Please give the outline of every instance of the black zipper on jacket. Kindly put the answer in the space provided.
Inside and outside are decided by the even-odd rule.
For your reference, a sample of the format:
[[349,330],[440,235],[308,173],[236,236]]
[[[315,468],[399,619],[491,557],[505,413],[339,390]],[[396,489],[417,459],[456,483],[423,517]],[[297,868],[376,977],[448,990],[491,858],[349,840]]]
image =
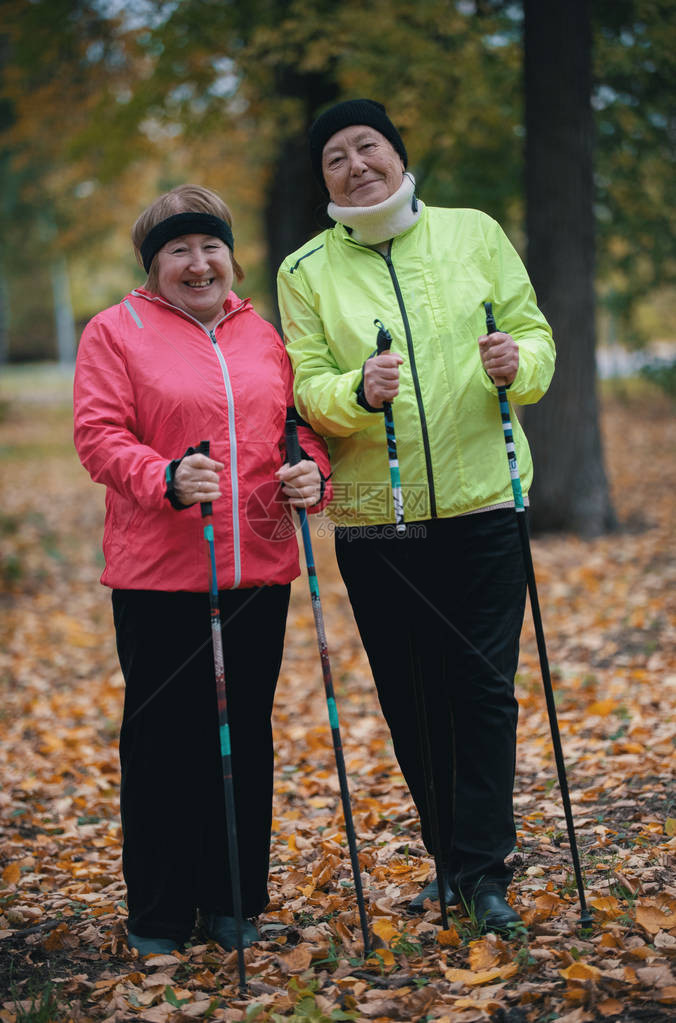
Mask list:
[[405,331],[410,364],[420,419],[425,458],[430,501],[430,514],[433,519],[437,517],[435,492],[432,467],[431,453],[426,418],[416,366],[411,330],[405,305],[394,266],[391,259],[391,241],[387,254],[379,253],[386,261],[399,306]]

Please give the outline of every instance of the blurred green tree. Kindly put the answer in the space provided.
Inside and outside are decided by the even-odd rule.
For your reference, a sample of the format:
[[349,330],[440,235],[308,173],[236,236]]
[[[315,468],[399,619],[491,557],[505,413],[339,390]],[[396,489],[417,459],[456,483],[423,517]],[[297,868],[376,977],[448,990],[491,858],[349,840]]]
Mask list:
[[[159,132],[180,126],[180,145],[193,148],[195,166],[214,176],[213,152],[219,143],[225,161],[255,177],[262,189],[249,196],[260,211],[267,248],[267,288],[273,296],[277,268],[287,253],[323,225],[324,194],[313,178],[307,154],[307,129],[322,107],[346,94],[381,96],[411,142],[411,161],[426,201],[482,206],[518,232],[521,209],[518,181],[522,146],[515,109],[520,107],[518,29],[504,14],[475,16],[473,5],[443,0],[421,0],[413,6],[406,0],[375,0],[366,15],[362,5],[352,0],[336,6],[331,0],[262,0],[246,4],[237,0],[188,0],[172,5],[147,0],[156,15],[135,38],[150,70],[137,83],[132,104],[136,118],[153,119]],[[229,176],[235,198],[242,195],[242,184]]]
[[[235,202],[239,229],[256,266],[263,237],[268,251],[267,282],[254,270],[253,291],[268,292],[281,256],[319,226],[317,211],[324,202],[304,159],[306,126],[323,105],[344,95],[367,94],[382,97],[406,135],[421,194],[428,203],[477,206],[495,215],[523,251],[523,173],[522,4],[511,0],[376,0],[366,10],[355,0],[336,5],[326,0],[1,0],[0,102],[10,103],[12,128],[0,124],[0,145],[11,155],[3,173],[21,171],[21,186],[2,189],[29,203],[32,216],[22,219],[21,249],[33,244],[43,254],[58,246],[72,258],[83,241],[92,248],[160,189],[191,176],[225,189]],[[593,103],[600,141],[595,156],[600,291],[604,304],[616,311],[616,335],[640,340],[636,305],[648,291],[674,279],[674,239],[664,216],[673,199],[673,91],[676,29],[671,0],[598,0],[591,7],[594,41]],[[119,245],[110,248],[119,269],[108,269],[112,299],[122,265]],[[38,228],[39,210],[52,204],[51,228]],[[90,312],[105,289],[99,277],[91,291]],[[45,231],[57,234],[45,245]]]
[[[5,252],[11,251],[11,261],[4,262],[4,290],[11,315],[5,317],[4,352],[8,351],[7,335],[11,324],[12,358],[57,357],[66,363],[75,357],[75,335],[70,294],[69,264],[79,256],[91,283],[96,247],[117,225],[116,199],[129,183],[121,172],[150,147],[133,144],[142,132],[116,133],[113,112],[125,94],[133,49],[118,33],[118,24],[104,15],[95,0],[0,0],[0,182],[2,194],[0,220]],[[96,144],[90,144],[95,123],[103,125]]]
[[[599,256],[597,277],[601,302],[613,319],[613,336],[632,345],[646,340],[646,329],[640,321],[640,305],[646,296],[676,283],[676,256],[675,233],[669,217],[676,205],[676,7],[672,0],[595,0],[591,9],[594,38],[594,104],[596,131],[594,162],[596,194],[595,207]],[[661,311],[646,321],[650,332],[661,329]]]
[[[594,377],[594,219],[600,241],[597,273],[602,301],[617,313],[618,335],[638,339],[637,304],[650,290],[674,280],[674,239],[664,216],[673,198],[673,109],[674,21],[671,0],[574,0],[573,5],[525,3],[527,19],[545,47],[538,71],[527,53],[524,92],[523,3],[507,0],[374,0],[367,8],[352,0],[126,0],[0,0],[0,170],[5,198],[0,215],[13,255],[8,281],[31,280],[31,303],[13,287],[14,322],[45,324],[45,285],[35,283],[64,254],[79,265],[77,307],[93,312],[124,287],[129,274],[128,227],[143,204],[180,181],[196,180],[221,190],[235,211],[238,254],[250,270],[246,286],[274,319],[273,281],[280,259],[322,225],[323,194],[310,175],[306,129],[323,106],[344,96],[369,95],[383,99],[404,135],[420,193],[428,204],[476,206],[497,217],[524,254],[528,219],[530,268],[545,308],[555,322],[561,355],[551,407],[574,408],[589,427],[590,464],[571,487],[571,462],[557,463],[570,495],[591,477],[601,478],[600,492],[586,501],[585,519],[595,531],[613,522],[603,476],[595,397],[586,382]],[[554,426],[538,424],[536,412],[529,429],[534,445],[547,444],[547,458],[539,457],[538,502],[548,523],[576,522],[546,480]],[[577,53],[561,11],[584,21]],[[565,260],[572,251],[571,226],[578,229],[579,256]],[[101,262],[102,245],[113,234],[112,259]],[[575,372],[584,378],[584,401],[576,389]],[[0,349],[4,303],[0,268]],[[560,60],[564,45],[570,45],[570,66]],[[600,142],[593,150],[592,116]],[[523,160],[527,120],[529,157]],[[548,98],[538,95],[540,74]],[[581,451],[579,437],[569,450]]]

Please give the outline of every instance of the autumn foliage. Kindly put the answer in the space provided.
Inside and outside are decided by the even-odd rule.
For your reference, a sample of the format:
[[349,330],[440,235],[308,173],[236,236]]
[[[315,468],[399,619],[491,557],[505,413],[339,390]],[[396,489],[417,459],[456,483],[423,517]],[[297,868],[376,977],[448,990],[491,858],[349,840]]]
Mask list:
[[453,912],[444,931],[434,905],[419,919],[404,914],[433,867],[420,842],[416,816],[395,760],[335,563],[327,523],[315,523],[315,551],[347,763],[365,894],[376,950],[364,960],[306,579],[294,583],[285,659],[274,716],[277,762],[270,907],[259,921],[262,941],[246,952],[248,995],[238,994],[236,956],[198,938],[184,953],[141,960],[126,949],[124,891],[120,868],[117,737],[124,687],[115,656],[109,593],[99,586],[103,491],[90,483],[71,448],[67,386],[32,376],[4,393],[0,436],[4,463],[0,532],[2,575],[0,639],[0,1020],[184,1022],[191,1019],[242,1021],[421,1020],[450,1021],[665,1021],[673,1017],[676,993],[672,964],[676,948],[676,809],[673,802],[675,654],[673,604],[673,505],[675,432],[673,411],[659,391],[630,389],[604,397],[604,441],[621,531],[589,542],[564,536],[536,538],[533,549],[593,929],[580,934],[578,908],[530,617],[525,624],[518,681],[520,715],[516,799],[518,840],[512,898],[526,925],[511,940],[479,934],[468,913]]

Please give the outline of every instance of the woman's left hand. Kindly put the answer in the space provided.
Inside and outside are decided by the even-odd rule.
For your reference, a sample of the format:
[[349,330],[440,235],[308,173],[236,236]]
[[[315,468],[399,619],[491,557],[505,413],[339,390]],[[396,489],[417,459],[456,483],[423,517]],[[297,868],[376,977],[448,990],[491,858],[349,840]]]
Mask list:
[[511,335],[497,331],[489,335],[483,335],[478,338],[479,350],[482,363],[485,370],[497,387],[510,385],[515,379],[519,365],[519,351],[518,346]]
[[293,466],[286,462],[276,473],[276,477],[282,485],[282,492],[291,505],[298,507],[310,508],[319,502],[321,495],[321,477],[317,464],[311,460],[302,460]]

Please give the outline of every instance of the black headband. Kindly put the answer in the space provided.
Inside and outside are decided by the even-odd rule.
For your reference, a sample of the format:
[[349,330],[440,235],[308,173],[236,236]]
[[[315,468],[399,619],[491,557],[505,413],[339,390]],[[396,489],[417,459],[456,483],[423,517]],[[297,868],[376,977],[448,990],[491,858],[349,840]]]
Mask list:
[[197,212],[184,212],[173,215],[159,223],[150,230],[140,247],[140,251],[144,268],[148,274],[153,259],[157,252],[171,239],[188,234],[201,234],[218,237],[234,252],[234,240],[231,228],[227,221],[210,214]]

